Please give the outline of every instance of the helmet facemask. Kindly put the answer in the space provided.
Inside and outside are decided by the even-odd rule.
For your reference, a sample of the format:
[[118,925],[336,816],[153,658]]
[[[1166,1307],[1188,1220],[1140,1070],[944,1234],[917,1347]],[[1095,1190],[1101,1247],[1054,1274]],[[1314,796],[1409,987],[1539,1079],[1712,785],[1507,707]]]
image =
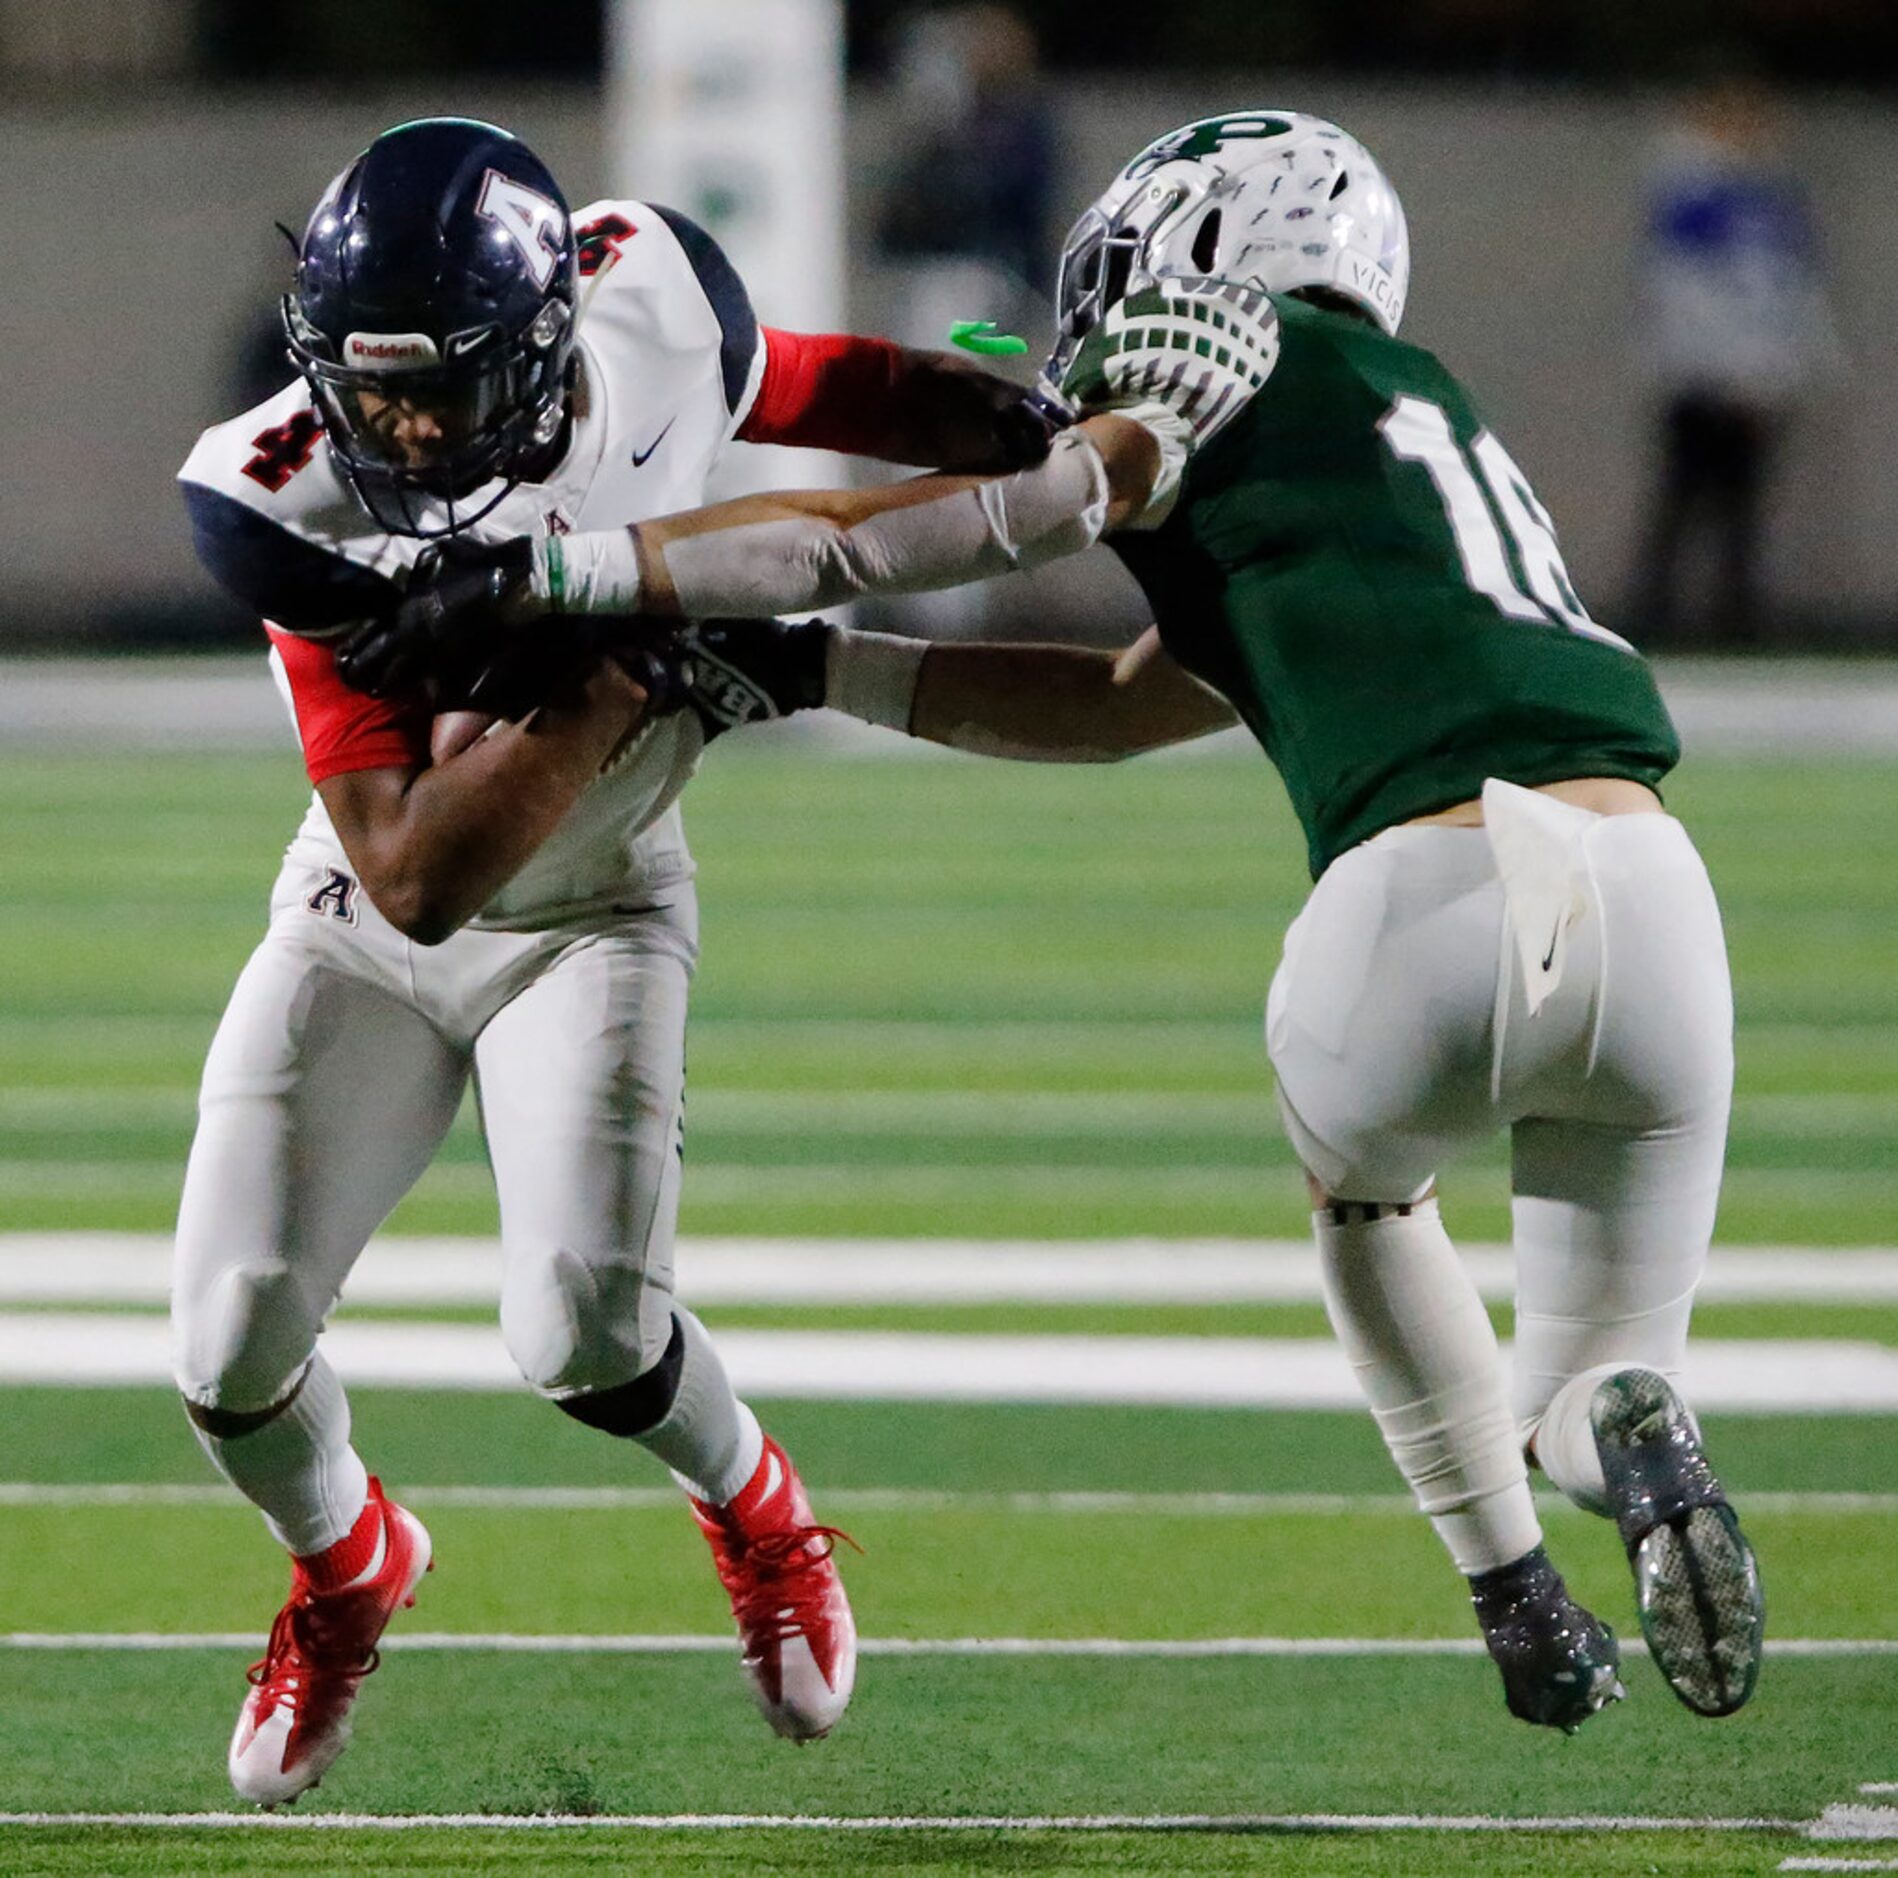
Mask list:
[[[293,294],[282,303],[291,359],[309,385],[337,465],[379,526],[413,537],[455,532],[486,515],[518,485],[562,429],[571,374],[572,318],[565,301],[550,297],[521,334],[511,339],[496,326],[450,335],[439,350],[423,335],[350,335],[344,351],[419,354],[413,362],[349,363],[333,358],[334,346],[302,318]],[[458,512],[456,505],[498,479],[503,485],[476,510]],[[430,508],[447,508],[445,526]]]
[[1056,293],[1057,339],[1055,349],[1044,371],[1045,378],[1058,385],[1075,353],[1112,304],[1125,295],[1141,241],[1134,231],[1116,228],[1097,207],[1087,211],[1071,230],[1060,262]]
[[1113,306],[1174,270],[1156,263],[1156,252],[1165,237],[1194,214],[1216,187],[1216,178],[1177,173],[1148,181],[1132,193],[1120,186],[1083,214],[1066,238],[1057,280],[1057,341],[1043,372],[1045,382],[1058,387],[1080,346]]
[[400,124],[373,141],[326,189],[299,245],[296,278],[282,311],[291,360],[308,384],[336,467],[376,522],[390,532],[419,537],[453,534],[486,516],[522,482],[544,477],[570,411],[578,261],[569,212],[553,176],[519,140],[491,125],[457,117]]
[[1392,335],[1401,320],[1409,273],[1408,236],[1397,195],[1367,150],[1332,123],[1295,112],[1253,111],[1197,121],[1159,139],[1135,157],[1072,229],[1064,250],[1057,293],[1057,340],[1043,377],[1058,387],[1086,336],[1117,301],[1162,279],[1213,280],[1259,292],[1322,294],[1363,313]]

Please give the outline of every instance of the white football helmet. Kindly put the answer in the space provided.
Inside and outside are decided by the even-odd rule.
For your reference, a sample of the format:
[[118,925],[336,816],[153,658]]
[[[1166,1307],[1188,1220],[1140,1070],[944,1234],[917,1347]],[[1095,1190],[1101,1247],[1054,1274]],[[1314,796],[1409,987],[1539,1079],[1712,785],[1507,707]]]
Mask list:
[[1408,287],[1409,254],[1405,215],[1390,183],[1362,145],[1330,122],[1291,111],[1254,110],[1202,119],[1160,138],[1136,156],[1074,226],[1064,247],[1057,290],[1058,341],[1046,376],[1058,385],[1080,342],[1113,304],[1163,278],[1210,278],[1268,292],[1322,289],[1364,309],[1388,334],[1398,330]]

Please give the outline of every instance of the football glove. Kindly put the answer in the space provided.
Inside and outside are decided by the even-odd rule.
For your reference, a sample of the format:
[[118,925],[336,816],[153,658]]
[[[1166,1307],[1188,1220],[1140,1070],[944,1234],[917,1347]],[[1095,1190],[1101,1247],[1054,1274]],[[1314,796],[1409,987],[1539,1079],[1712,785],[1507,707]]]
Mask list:
[[983,375],[978,382],[988,407],[993,440],[992,454],[982,461],[956,466],[969,471],[1008,472],[1034,467],[1046,459],[1055,436],[1074,420],[1058,401],[1048,398],[1039,388],[1023,389],[1003,380]]
[[662,655],[677,696],[670,697],[672,708],[688,704],[702,718],[707,742],[730,729],[771,720],[824,704],[827,658],[833,627],[823,620],[789,622],[772,618],[740,618],[687,623]]
[[377,698],[419,689],[438,709],[475,708],[501,715],[522,715],[518,709],[496,710],[498,701],[514,706],[529,692],[536,661],[571,665],[582,650],[569,634],[549,632],[543,623],[524,617],[532,574],[532,539],[522,536],[495,545],[458,537],[429,547],[418,557],[399,604],[359,630],[337,652],[338,671],[349,685]]
[[[921,402],[923,430],[940,454],[937,467],[958,473],[1006,473],[1035,466],[1046,458],[1054,436],[1072,420],[1061,406],[1041,393],[948,354],[921,354],[914,378],[915,396]],[[920,440],[909,438],[911,448]]]
[[830,628],[822,621],[791,623],[762,618],[680,623],[625,616],[531,614],[532,539],[521,536],[497,545],[457,539],[430,548],[418,559],[403,598],[393,611],[360,627],[337,651],[338,672],[351,687],[377,697],[419,691],[436,711],[471,709],[514,722],[574,687],[599,656],[611,655],[649,692],[648,718],[687,707],[698,711],[709,739],[728,729],[821,705]]
[[1022,391],[997,411],[995,421],[1000,460],[996,467],[1011,471],[1035,466],[1046,459],[1055,436],[1073,422],[1072,414],[1038,387]]
[[515,723],[542,707],[577,701],[586,676],[603,656],[613,658],[648,694],[644,715],[648,721],[678,710],[692,702],[683,682],[677,637],[665,623],[623,618],[602,617],[567,620],[541,619],[510,628],[497,644],[489,663],[435,701],[437,709],[469,709]]

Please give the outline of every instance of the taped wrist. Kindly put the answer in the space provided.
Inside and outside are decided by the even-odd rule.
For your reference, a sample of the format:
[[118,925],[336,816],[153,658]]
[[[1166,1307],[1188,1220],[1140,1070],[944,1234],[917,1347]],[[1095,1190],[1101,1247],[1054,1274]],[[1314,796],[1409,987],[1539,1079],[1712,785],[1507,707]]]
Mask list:
[[1121,524],[1122,529],[1137,531],[1157,530],[1172,512],[1195,442],[1193,427],[1184,417],[1158,401],[1149,400],[1107,407],[1113,415],[1140,425],[1153,439],[1159,449],[1159,465],[1151,492],[1142,510]]
[[926,640],[832,626],[826,651],[825,672],[825,705],[869,723],[908,733],[922,664],[929,647]]
[[1008,573],[1077,552],[1097,541],[1105,525],[1109,496],[1105,467],[1093,442],[1077,432],[1058,437],[1046,461],[1035,467],[876,515],[845,529],[818,516],[799,516],[711,531],[672,542],[663,552],[681,612],[690,617],[772,614],[844,603],[869,594],[924,591]]
[[534,537],[531,590],[550,612],[577,614],[598,613],[627,614],[639,611],[640,579],[636,541],[630,527],[562,535],[547,532]]

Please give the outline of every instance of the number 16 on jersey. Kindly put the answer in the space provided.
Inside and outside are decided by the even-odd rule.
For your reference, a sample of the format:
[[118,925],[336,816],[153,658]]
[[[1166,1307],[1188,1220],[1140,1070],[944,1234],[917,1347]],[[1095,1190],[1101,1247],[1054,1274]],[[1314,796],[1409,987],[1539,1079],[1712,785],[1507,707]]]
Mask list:
[[[1633,653],[1632,644],[1591,619],[1575,592],[1556,542],[1551,519],[1520,469],[1494,434],[1481,430],[1465,452],[1454,435],[1448,415],[1439,404],[1411,395],[1401,396],[1379,423],[1380,434],[1397,459],[1423,465],[1441,500],[1470,588],[1488,598],[1505,616],[1541,624],[1554,624]],[[1517,582],[1496,516],[1506,527],[1529,591]]]

